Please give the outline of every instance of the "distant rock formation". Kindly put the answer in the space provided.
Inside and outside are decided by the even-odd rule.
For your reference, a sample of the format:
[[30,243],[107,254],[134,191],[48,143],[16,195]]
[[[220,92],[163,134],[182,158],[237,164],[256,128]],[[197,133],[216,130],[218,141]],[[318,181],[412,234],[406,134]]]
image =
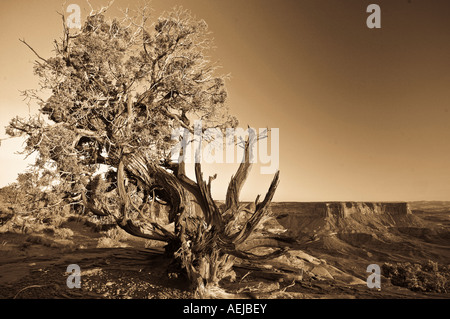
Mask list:
[[[276,202],[271,204],[272,213],[275,218],[262,224],[261,230],[274,234],[263,238],[249,239],[263,243],[267,240],[277,241],[280,247],[289,247],[286,254],[270,261],[264,261],[261,265],[244,261],[240,266],[246,271],[256,271],[261,278],[274,279],[281,277],[287,282],[294,280],[299,282],[310,279],[317,280],[333,280],[337,283],[348,285],[366,285],[367,269],[368,264],[382,264],[387,261],[402,261],[415,262],[419,260],[438,260],[447,261],[450,232],[438,229],[417,215],[415,210],[411,210],[407,202],[329,202]],[[261,246],[261,252],[255,250],[255,254],[267,253]]]
[[412,226],[420,226],[422,223],[421,219],[413,215],[407,202],[294,202],[288,203],[273,203],[271,207],[276,217],[279,224],[286,228],[289,235],[294,237],[303,236],[313,236],[324,234],[348,232],[367,233],[371,234],[378,231],[385,232],[389,227]]
[[348,217],[354,214],[379,214],[402,215],[411,214],[408,203],[406,202],[297,202],[295,203],[274,203],[272,207],[274,211],[282,212],[287,209],[291,208],[290,213],[300,213],[305,216],[308,215],[312,217]]

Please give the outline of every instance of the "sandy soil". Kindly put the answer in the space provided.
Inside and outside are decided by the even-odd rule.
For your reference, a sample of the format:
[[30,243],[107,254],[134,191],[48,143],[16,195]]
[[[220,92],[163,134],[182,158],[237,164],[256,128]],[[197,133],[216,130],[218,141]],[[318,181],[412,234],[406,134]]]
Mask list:
[[[34,298],[145,299],[149,298],[164,299],[175,299],[192,298],[186,278],[173,275],[169,259],[164,256],[162,248],[145,248],[149,245],[143,240],[127,237],[120,238],[120,247],[100,248],[99,241],[104,235],[80,221],[71,221],[61,226],[74,232],[63,239],[51,233],[18,233],[8,232],[0,233],[0,298]],[[450,298],[449,294],[416,292],[392,285],[388,279],[382,277],[382,289],[369,289],[365,283],[366,278],[365,267],[371,263],[389,261],[424,261],[430,258],[445,263],[449,263],[449,240],[445,237],[424,236],[420,231],[393,231],[397,237],[404,240],[396,245],[385,245],[385,240],[375,236],[351,235],[341,236],[322,236],[305,246],[294,247],[290,256],[261,264],[255,263],[238,262],[235,267],[236,281],[223,286],[231,293],[240,293],[241,298],[276,298],[303,299],[342,298],[349,299],[368,298],[372,299],[385,298]],[[69,275],[66,271],[68,264],[78,264],[81,269],[81,288],[68,288],[66,282]],[[449,214],[443,213],[440,218],[436,213],[431,218],[433,222],[447,220]]]
[[[47,247],[41,244],[27,244],[29,236],[14,234],[0,234],[1,249],[0,268],[0,298],[89,298],[150,299],[155,298],[160,299],[173,298],[177,299],[192,298],[186,278],[170,278],[168,271],[170,260],[162,255],[162,250],[137,248],[102,248],[70,249],[62,247]],[[310,278],[293,283],[284,281],[281,275],[274,288],[274,281],[265,280],[267,273],[262,270],[255,269],[251,275],[244,276],[248,273],[248,267],[236,267],[239,282],[228,287],[237,292],[240,287],[254,287],[254,294],[247,296],[259,298],[272,298],[270,290],[279,290],[284,287],[288,287],[283,294],[278,293],[277,298],[345,298],[349,299],[360,298],[441,298],[446,296],[429,293],[415,293],[404,288],[396,287],[385,282],[381,291],[370,289],[363,285],[347,285],[331,280],[317,280]],[[66,271],[68,264],[77,263],[81,269],[81,288],[67,288],[66,281],[69,275]]]

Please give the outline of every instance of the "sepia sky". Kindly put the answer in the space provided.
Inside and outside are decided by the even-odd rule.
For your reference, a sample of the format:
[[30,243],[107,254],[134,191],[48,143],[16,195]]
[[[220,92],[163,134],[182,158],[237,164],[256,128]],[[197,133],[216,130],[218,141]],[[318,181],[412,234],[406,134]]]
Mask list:
[[[222,72],[232,74],[227,86],[231,111],[239,118],[241,127],[279,128],[281,181],[274,199],[278,201],[383,201],[450,200],[450,1],[446,0],[343,0],[153,0],[154,16],[179,4],[208,23],[217,48],[211,56],[223,66]],[[62,35],[61,18],[55,11],[62,11],[62,1],[2,0],[0,4],[0,139],[5,137],[3,128],[14,115],[25,116],[36,109],[22,101],[19,90],[38,87],[32,72],[34,54],[17,39],[23,38],[43,56],[51,55],[53,39]],[[21,146],[22,140],[3,140],[0,149],[0,187],[13,182],[17,174],[27,166],[23,156],[14,154]],[[244,199],[253,200],[257,194],[264,194],[273,176],[261,174],[258,163],[252,170],[243,192]],[[225,164],[207,166],[205,174],[219,173],[213,184],[213,193],[217,199],[223,198],[227,184],[237,165]],[[381,29],[370,29],[366,27],[367,5],[375,3],[381,7]],[[119,9],[134,8],[144,1],[116,0],[108,14],[120,15]],[[90,9],[85,1],[69,0],[65,4],[79,4],[85,14]],[[91,0],[95,8],[108,2]]]

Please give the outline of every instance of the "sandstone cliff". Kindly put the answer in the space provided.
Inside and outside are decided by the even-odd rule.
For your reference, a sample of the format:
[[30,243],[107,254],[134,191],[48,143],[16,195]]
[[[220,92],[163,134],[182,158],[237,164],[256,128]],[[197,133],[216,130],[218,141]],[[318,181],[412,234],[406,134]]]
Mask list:
[[388,229],[393,227],[418,226],[422,224],[420,219],[412,214],[407,203],[403,202],[396,203],[392,202],[298,202],[296,203],[273,203],[272,209],[277,219],[278,223],[287,229],[287,233],[291,236],[311,236],[320,234],[345,233],[367,233],[371,234],[379,232],[383,233]]
[[338,217],[348,217],[354,214],[377,214],[404,215],[411,214],[408,203],[404,202],[326,202],[293,202],[289,203],[272,203],[272,210],[278,214],[287,213],[292,213],[306,215],[316,218],[333,216]]

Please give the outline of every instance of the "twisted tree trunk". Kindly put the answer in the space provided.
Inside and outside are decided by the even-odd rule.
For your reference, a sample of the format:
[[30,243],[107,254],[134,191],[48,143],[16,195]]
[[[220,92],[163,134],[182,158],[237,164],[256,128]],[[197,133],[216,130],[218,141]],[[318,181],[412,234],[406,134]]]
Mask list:
[[[193,290],[199,298],[224,297],[224,292],[219,289],[219,282],[226,277],[233,277],[233,262],[236,257],[250,259],[272,258],[283,253],[284,249],[279,249],[270,254],[259,256],[248,251],[253,247],[246,241],[267,213],[279,181],[279,172],[276,173],[266,195],[260,203],[258,195],[251,210],[239,201],[239,195],[251,167],[249,159],[249,142],[245,148],[245,157],[229,184],[225,204],[218,206],[211,196],[211,183],[214,177],[210,177],[207,183],[203,178],[200,163],[195,164],[195,181],[188,178],[184,171],[184,163],[170,165],[170,169],[161,166],[150,160],[142,153],[121,154],[117,171],[117,192],[119,196],[119,207],[114,212],[102,207],[101,214],[109,214],[115,217],[118,225],[123,229],[134,236],[167,242],[166,252],[178,260],[191,282]],[[148,193],[158,189],[160,198],[169,205],[168,221],[175,224],[173,233],[145,216],[140,208],[133,204],[126,187],[126,180],[132,178],[137,180],[137,184]],[[236,217],[244,210],[251,216],[243,223]],[[130,217],[135,210],[143,217],[139,221]],[[270,241],[255,241],[255,246],[261,246],[262,242],[270,245]]]

